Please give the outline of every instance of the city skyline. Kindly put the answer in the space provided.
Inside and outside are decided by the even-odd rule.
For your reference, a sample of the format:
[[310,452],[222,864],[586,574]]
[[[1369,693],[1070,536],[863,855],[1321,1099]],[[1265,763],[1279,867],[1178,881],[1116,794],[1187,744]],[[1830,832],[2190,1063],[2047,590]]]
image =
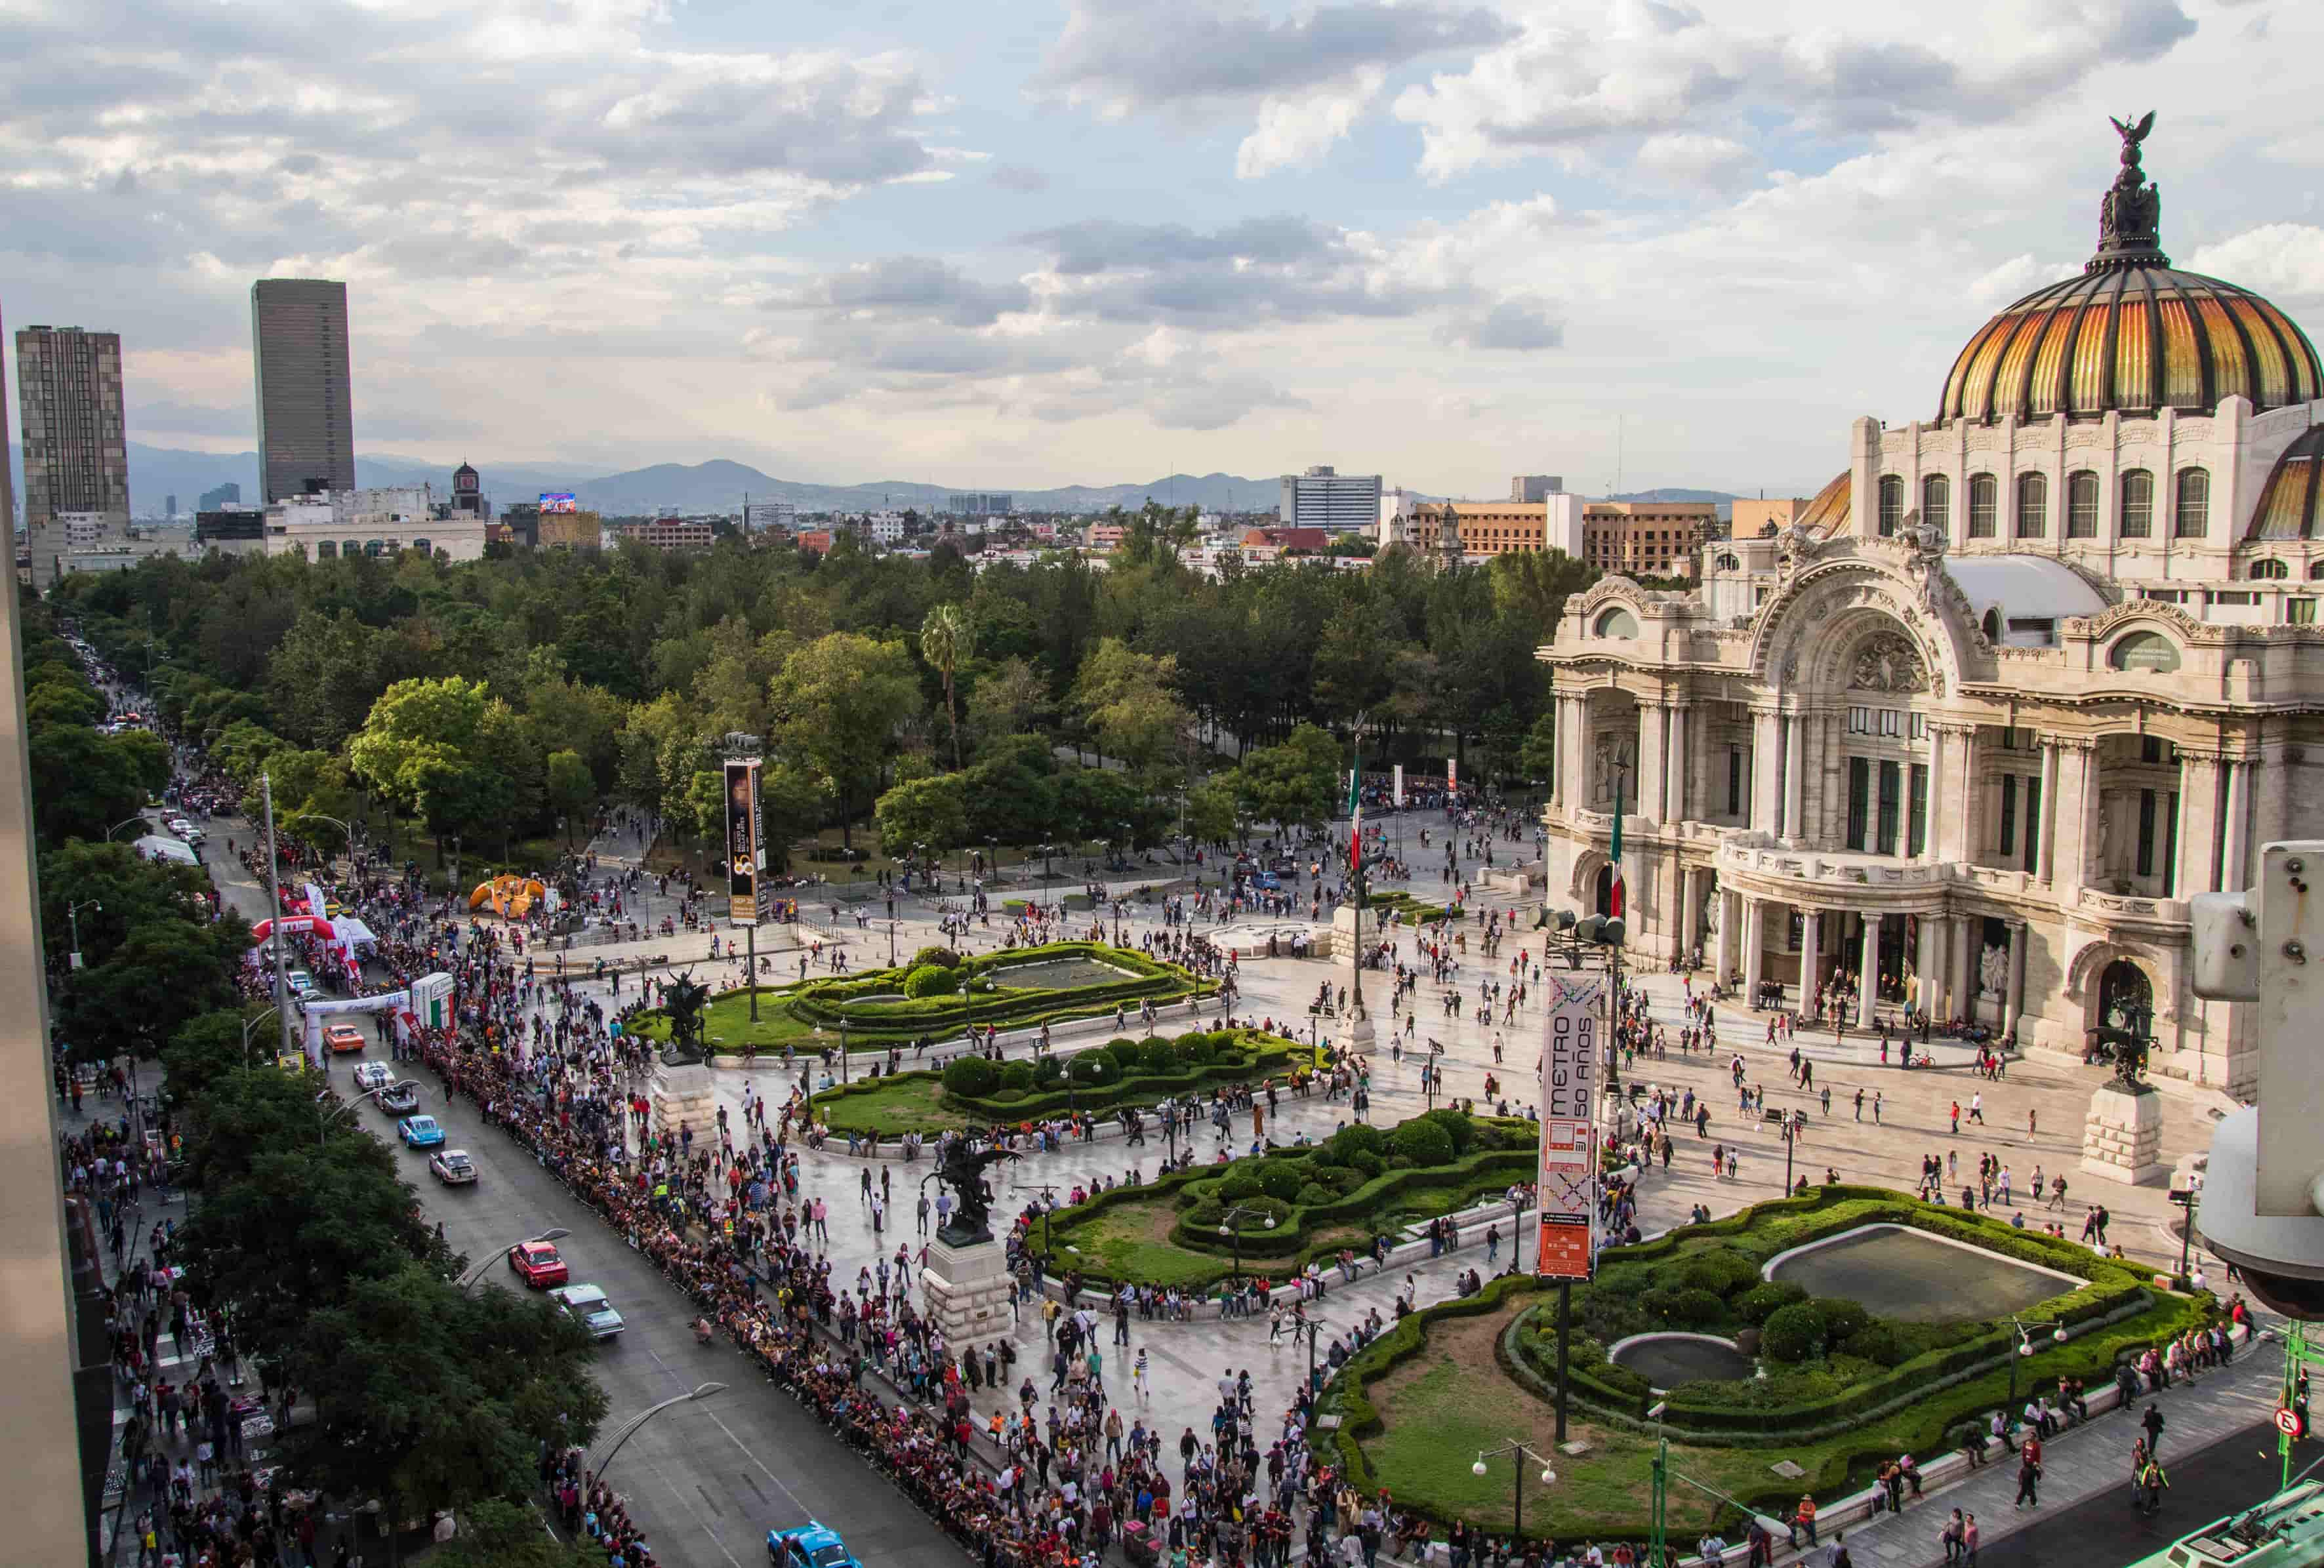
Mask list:
[[[1832,8],[1326,5],[1299,14],[1071,1],[973,29],[938,13],[881,23],[598,0],[575,8],[519,5],[475,25],[421,9],[171,8],[159,55],[120,60],[104,137],[67,136],[38,94],[16,92],[0,125],[26,175],[8,197],[12,318],[85,321],[123,333],[134,440],[225,452],[254,442],[246,291],[269,274],[344,278],[355,295],[355,415],[381,449],[456,461],[483,448],[624,464],[726,457],[811,481],[903,472],[1021,491],[1125,472],[1281,473],[1322,461],[1429,492],[1460,493],[1510,465],[1564,473],[1580,492],[1661,484],[1810,494],[1840,457],[1828,435],[1854,415],[1929,420],[1952,348],[1994,307],[2077,269],[2111,152],[2104,114],[2152,104],[2162,112],[2151,154],[2179,264],[2241,280],[2310,319],[2324,301],[2324,229],[2314,222],[2300,83],[2264,67],[2324,37],[2324,22],[2293,8],[2116,0],[2051,7],[1923,8],[1870,20]],[[113,29],[57,8],[0,21],[25,81]],[[493,106],[446,116],[435,89],[491,74]],[[427,88],[381,63],[425,40],[442,65]],[[1162,28],[1207,40],[1154,67]],[[232,83],[246,114],[215,119],[206,93]]]

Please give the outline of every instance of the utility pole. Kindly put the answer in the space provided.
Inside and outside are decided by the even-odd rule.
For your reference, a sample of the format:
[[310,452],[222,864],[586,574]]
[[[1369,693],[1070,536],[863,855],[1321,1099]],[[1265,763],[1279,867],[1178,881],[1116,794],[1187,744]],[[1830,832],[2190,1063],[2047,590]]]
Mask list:
[[288,1056],[293,1049],[290,1013],[282,950],[282,917],[273,812],[271,791],[271,774],[262,771],[262,784],[271,915],[270,932],[274,975],[274,998],[280,1026],[282,1055]]

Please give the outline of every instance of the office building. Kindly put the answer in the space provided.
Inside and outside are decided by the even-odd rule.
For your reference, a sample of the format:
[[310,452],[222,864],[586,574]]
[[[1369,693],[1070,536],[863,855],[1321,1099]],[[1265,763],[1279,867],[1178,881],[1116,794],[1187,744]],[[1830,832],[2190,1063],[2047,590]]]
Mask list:
[[1524,503],[1538,503],[1563,491],[1562,477],[1557,475],[1530,475],[1514,476],[1511,483],[1510,500]]
[[165,518],[174,520],[178,514],[178,499],[176,493],[170,493],[166,495],[164,513]]
[[68,547],[64,520],[70,515],[76,540],[91,545],[107,539],[125,540],[130,514],[119,335],[34,325],[17,331],[20,427],[23,457],[25,519],[34,584],[45,588],[56,576],[56,557]]
[[[2261,844],[2324,835],[2324,361],[2283,309],[2235,283],[2175,270],[2160,247],[2157,200],[2131,142],[2120,158],[2089,158],[2093,186],[2108,175],[2097,252],[2084,269],[2004,307],[1970,333],[1921,419],[1852,421],[1841,472],[1771,538],[1743,528],[1706,548],[1706,586],[1655,592],[1617,574],[1571,599],[1542,657],[1555,675],[1558,770],[1545,818],[1551,905],[1602,907],[1618,789],[1630,950],[1655,963],[1701,951],[1740,997],[1791,1010],[1823,999],[1866,1028],[1912,1004],[1923,1017],[1972,1019],[2058,1073],[2104,1081],[2082,1050],[2097,1028],[2152,1033],[2149,1074],[2244,1096],[2255,1090],[2257,1006],[2197,997],[2190,899],[2252,887]],[[1832,320],[1890,308],[1875,291],[1831,300]]]
[[1465,558],[1554,549],[1579,558],[1582,551],[1582,503],[1580,497],[1554,492],[1533,503],[1501,500],[1425,502],[1416,503],[1402,528],[1399,540],[1426,554],[1442,550],[1449,520]]
[[798,511],[797,503],[782,501],[746,501],[744,510],[744,529],[746,532],[790,531],[797,529]]
[[484,520],[435,501],[431,486],[421,484],[306,494],[274,503],[265,510],[267,555],[298,555],[318,562],[360,555],[377,558],[416,549],[457,562],[482,558],[488,524]]
[[8,397],[4,375],[0,375],[0,523],[13,530],[16,514],[13,465],[8,459],[11,427],[8,413]]
[[251,295],[262,502],[268,503],[310,493],[350,491],[355,487],[347,299],[344,281],[271,278],[254,283]]
[[1694,576],[1696,547],[1718,523],[1715,502],[1589,502],[1582,510],[1584,558],[1603,572],[1635,576],[1671,577]]
[[601,514],[595,511],[576,509],[570,511],[536,508],[538,548],[547,549],[598,549],[603,547],[603,527]]
[[522,548],[536,549],[540,545],[541,509],[537,502],[511,503],[502,508],[495,524],[496,533],[492,536]]
[[661,517],[650,521],[625,523],[620,526],[620,535],[625,540],[632,540],[666,552],[686,549],[709,549],[715,541],[715,530],[706,519]]
[[1330,466],[1310,466],[1303,475],[1285,475],[1280,478],[1279,521],[1283,527],[1317,527],[1334,531],[1374,530],[1380,521],[1383,488],[1381,475],[1341,475]]
[[955,493],[948,496],[945,510],[954,515],[993,516],[1005,516],[1013,511],[1013,494],[1010,493]]

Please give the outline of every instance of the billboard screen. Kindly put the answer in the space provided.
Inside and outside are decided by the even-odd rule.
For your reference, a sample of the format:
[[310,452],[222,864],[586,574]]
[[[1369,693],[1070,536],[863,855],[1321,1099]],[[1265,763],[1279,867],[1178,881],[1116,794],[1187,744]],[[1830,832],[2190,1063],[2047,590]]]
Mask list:
[[1594,1124],[1594,1088],[1600,1053],[1600,1015],[1606,983],[1604,977],[1554,973],[1544,976],[1550,989],[1542,1060],[1539,1204],[1541,1223],[1536,1274],[1546,1278],[1589,1279],[1597,1225],[1596,1140]]
[[578,511],[576,496],[570,493],[543,493],[539,495],[539,510],[544,513],[571,513]]
[[726,835],[731,920],[741,923],[757,922],[756,871],[758,862],[757,761],[736,759],[724,762]]

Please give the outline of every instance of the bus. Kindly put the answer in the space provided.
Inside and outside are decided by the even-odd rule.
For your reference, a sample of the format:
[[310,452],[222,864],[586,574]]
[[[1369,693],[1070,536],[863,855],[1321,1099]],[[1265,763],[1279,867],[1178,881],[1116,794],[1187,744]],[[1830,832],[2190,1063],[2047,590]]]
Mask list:
[[2132,1563],[2127,1568],[2305,1568],[2324,1562],[2324,1480],[2303,1481],[2252,1508],[2226,1516],[2181,1538],[2164,1550]]

